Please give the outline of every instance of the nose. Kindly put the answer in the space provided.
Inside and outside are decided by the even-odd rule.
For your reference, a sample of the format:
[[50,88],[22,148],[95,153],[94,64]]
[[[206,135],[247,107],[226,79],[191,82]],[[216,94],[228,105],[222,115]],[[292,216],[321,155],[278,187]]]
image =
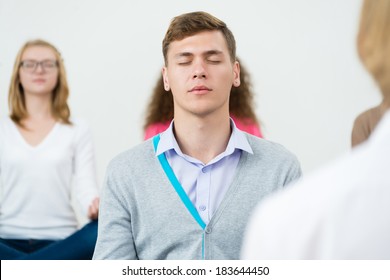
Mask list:
[[193,79],[205,79],[207,76],[207,72],[202,61],[198,61],[200,62],[194,63],[194,66]]
[[40,72],[44,72],[44,68],[42,64],[43,63],[38,62],[40,63],[37,63],[35,70],[35,72],[42,73]]

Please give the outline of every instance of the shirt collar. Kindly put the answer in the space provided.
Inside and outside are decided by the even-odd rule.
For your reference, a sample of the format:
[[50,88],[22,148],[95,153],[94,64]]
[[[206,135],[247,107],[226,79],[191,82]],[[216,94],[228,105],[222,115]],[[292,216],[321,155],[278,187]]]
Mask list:
[[[237,128],[233,120],[230,117],[230,123],[232,128],[232,132],[226,149],[224,153],[226,155],[232,154],[236,148],[247,152],[253,155],[253,151],[246,137],[245,133]],[[182,152],[175,138],[173,131],[173,126],[174,120],[172,120],[168,129],[160,134],[160,140],[156,152],[156,157],[163,153],[169,150],[174,149],[177,154],[184,157],[185,156]]]

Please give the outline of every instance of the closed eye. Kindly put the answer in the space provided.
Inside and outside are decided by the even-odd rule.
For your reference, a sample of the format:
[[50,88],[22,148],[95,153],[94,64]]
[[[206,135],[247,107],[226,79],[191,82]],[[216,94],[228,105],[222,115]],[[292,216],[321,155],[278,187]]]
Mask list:
[[218,64],[222,62],[219,60],[213,60],[209,59],[206,61],[212,64]]
[[188,65],[192,62],[190,61],[186,61],[182,62],[178,62],[178,65],[184,66],[187,65]]

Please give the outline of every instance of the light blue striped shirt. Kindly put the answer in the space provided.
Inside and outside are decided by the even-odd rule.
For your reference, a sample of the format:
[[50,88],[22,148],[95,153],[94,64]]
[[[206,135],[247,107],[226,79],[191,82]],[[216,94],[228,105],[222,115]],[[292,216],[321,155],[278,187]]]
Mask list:
[[173,129],[174,120],[172,121],[168,129],[160,134],[160,140],[156,152],[156,156],[164,153],[171,167],[186,193],[198,212],[203,221],[207,224],[220,204],[233,179],[242,151],[254,154],[244,133],[236,127],[233,120],[230,119],[232,131],[226,150],[206,164],[197,159],[184,154],[181,150],[174,136]]

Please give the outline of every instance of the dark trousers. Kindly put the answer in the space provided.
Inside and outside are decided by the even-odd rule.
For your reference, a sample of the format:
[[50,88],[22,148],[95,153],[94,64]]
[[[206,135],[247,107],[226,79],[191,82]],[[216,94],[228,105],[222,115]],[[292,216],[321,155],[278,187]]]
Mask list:
[[97,229],[98,221],[92,221],[76,232],[65,239],[56,241],[50,240],[26,240],[4,239],[0,239],[0,259],[3,260],[21,259],[30,260],[91,260],[93,255],[97,237]]

